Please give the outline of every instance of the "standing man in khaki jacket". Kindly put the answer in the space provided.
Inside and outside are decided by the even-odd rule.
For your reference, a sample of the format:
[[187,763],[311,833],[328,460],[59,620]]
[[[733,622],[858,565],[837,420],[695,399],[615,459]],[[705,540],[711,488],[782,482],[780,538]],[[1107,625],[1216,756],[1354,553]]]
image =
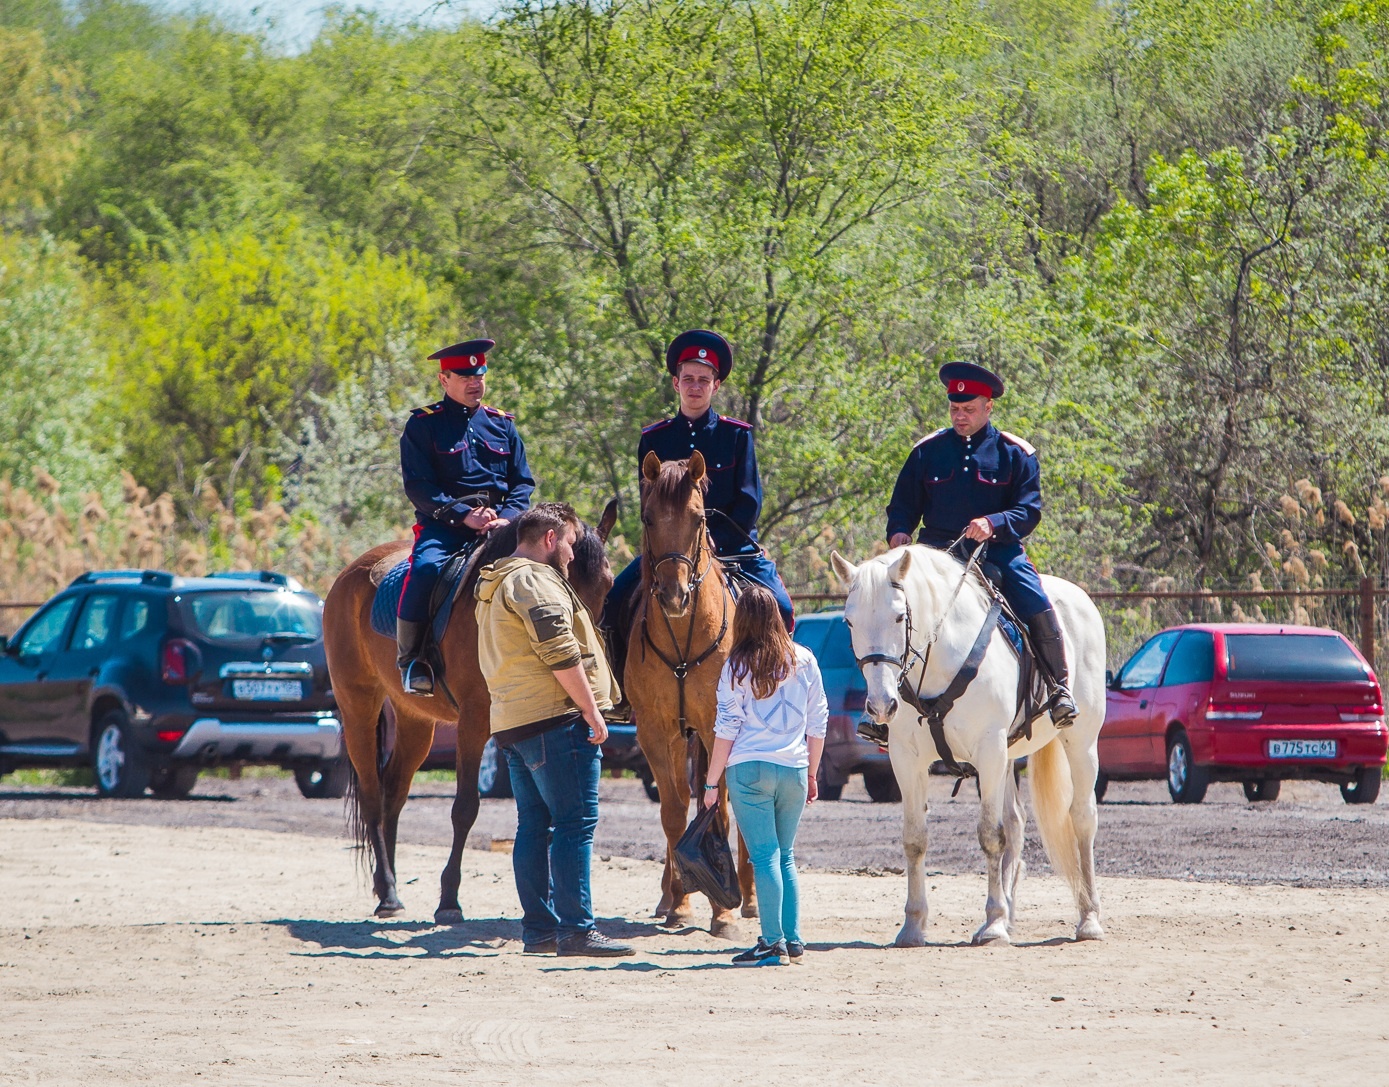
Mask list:
[[541,502],[516,519],[518,543],[514,554],[481,570],[476,589],[480,665],[491,694],[491,732],[506,759],[517,804],[518,821],[512,865],[523,910],[523,939],[526,952],[595,956],[630,956],[634,950],[595,931],[590,890],[592,842],[597,821],[601,747],[608,733],[601,711],[611,709],[618,691],[592,619],[564,578],[582,525],[569,504]]

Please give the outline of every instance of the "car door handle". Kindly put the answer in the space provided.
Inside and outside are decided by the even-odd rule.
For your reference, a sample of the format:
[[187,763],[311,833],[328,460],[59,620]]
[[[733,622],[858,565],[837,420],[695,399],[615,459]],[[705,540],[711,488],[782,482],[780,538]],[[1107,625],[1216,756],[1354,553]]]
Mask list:
[[1139,703],[1139,708],[1142,709],[1146,708],[1148,705],[1148,699],[1141,699]]

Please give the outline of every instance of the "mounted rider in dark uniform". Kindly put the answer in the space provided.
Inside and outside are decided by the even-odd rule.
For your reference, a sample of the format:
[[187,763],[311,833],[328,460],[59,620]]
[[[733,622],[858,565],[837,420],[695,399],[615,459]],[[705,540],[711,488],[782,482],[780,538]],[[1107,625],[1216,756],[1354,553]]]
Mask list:
[[523,444],[511,414],[480,403],[485,392],[486,353],[495,346],[492,339],[476,339],[449,346],[428,357],[441,363],[439,379],[445,395],[441,401],[413,410],[400,440],[403,487],[416,512],[415,540],[399,604],[397,623],[398,659],[404,691],[422,695],[433,694],[433,674],[420,656],[428,626],[431,596],[445,564],[455,553],[472,547],[489,532],[512,521],[528,508],[534,487]]
[[[691,330],[678,335],[667,348],[666,364],[681,405],[678,414],[643,428],[637,452],[638,467],[650,451],[662,462],[687,459],[697,449],[706,461],[708,486],[704,496],[708,528],[716,554],[723,560],[736,560],[741,575],[768,588],[776,598],[782,618],[788,630],[794,627],[793,605],[774,563],[758,544],[757,523],[763,496],[755,453],[753,425],[715,412],[711,400],[732,369],[732,348],[720,334],[705,330]],[[619,573],[607,598],[602,621],[613,649],[613,666],[620,683],[625,664],[629,601],[641,581],[640,555]]]
[[991,371],[969,362],[952,362],[939,369],[950,403],[951,426],[934,432],[916,443],[900,473],[887,509],[887,541],[892,548],[908,544],[919,523],[918,543],[944,549],[963,536],[977,543],[988,542],[987,561],[1000,568],[1003,595],[1018,617],[1027,624],[1033,646],[1051,687],[1050,714],[1057,729],[1071,726],[1077,711],[1069,689],[1063,637],[1057,617],[1022,543],[1040,521],[1042,507],[1037,452],[1024,440],[995,428],[990,421],[993,400],[1003,395],[1004,383]]

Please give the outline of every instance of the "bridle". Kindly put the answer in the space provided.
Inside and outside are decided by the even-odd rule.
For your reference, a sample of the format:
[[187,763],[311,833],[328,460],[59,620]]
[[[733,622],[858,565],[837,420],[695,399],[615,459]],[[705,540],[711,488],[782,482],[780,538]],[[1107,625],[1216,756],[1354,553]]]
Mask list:
[[[695,622],[702,584],[718,564],[708,544],[708,530],[701,523],[701,530],[697,535],[693,557],[682,551],[669,551],[658,557],[644,545],[644,562],[649,563],[650,579],[649,597],[642,613],[642,640],[674,674],[677,681],[680,730],[687,736],[691,731],[687,723],[685,681],[689,672],[712,656],[722,642],[729,625],[728,606],[729,594],[726,590],[721,593],[722,613],[719,631],[710,644],[695,658],[691,659]],[[682,563],[690,567],[691,579],[685,591],[690,620],[682,649],[669,615],[656,599],[659,588],[656,578],[657,571],[667,562]],[[672,644],[680,654],[677,660],[670,659],[651,639],[647,621],[653,605],[662,617]]]
[[[922,697],[921,689],[925,679],[930,652],[939,637],[945,619],[950,612],[963,586],[980,562],[987,546],[984,542],[970,557],[959,581],[939,616],[923,650],[916,649],[912,642],[912,618],[909,598],[906,603],[904,649],[899,657],[880,651],[855,658],[861,671],[865,664],[881,663],[898,668],[898,691],[904,701],[917,711],[920,724],[927,724],[938,753],[948,770],[962,780],[969,772],[955,758],[944,732],[944,719],[976,676],[999,618],[1001,607],[997,599],[992,601],[984,622],[964,662],[942,694],[929,698]],[[914,660],[921,663],[921,671],[914,688],[909,676]],[[893,588],[905,592],[905,587],[897,582],[889,582]],[[963,535],[951,547],[962,541]]]

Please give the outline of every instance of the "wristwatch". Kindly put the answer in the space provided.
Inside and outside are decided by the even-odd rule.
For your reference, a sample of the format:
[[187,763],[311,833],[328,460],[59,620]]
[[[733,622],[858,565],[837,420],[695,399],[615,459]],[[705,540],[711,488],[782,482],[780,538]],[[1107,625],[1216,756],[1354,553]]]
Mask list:
[[719,786],[716,784],[710,784],[706,783],[703,787],[705,791],[710,790],[717,790]]

